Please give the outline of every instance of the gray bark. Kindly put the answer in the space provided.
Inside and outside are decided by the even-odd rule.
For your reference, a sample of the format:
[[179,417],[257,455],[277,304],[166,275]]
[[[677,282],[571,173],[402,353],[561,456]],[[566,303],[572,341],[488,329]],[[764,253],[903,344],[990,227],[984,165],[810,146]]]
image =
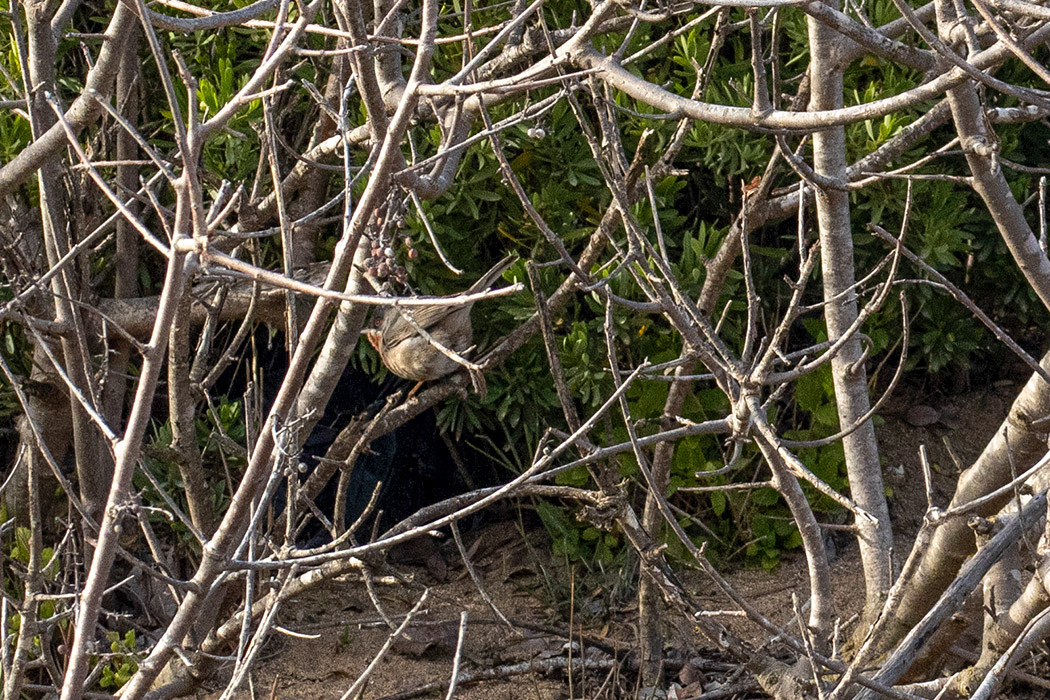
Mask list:
[[[868,623],[878,611],[892,583],[890,556],[892,549],[892,531],[885,497],[878,451],[873,425],[869,419],[843,439],[846,465],[852,497],[859,507],[873,516],[875,520],[857,519],[856,524],[866,588],[865,619]],[[821,248],[825,317],[829,340],[839,339],[856,319],[858,311],[856,294],[850,290],[855,281],[852,233],[848,192],[828,189],[817,193],[816,200]],[[811,51],[811,110],[840,109],[843,103],[843,75],[835,56],[843,41],[842,36],[811,18],[809,28]],[[860,361],[863,353],[859,338],[854,337],[831,359],[839,421],[843,428],[854,425],[870,408],[865,367]],[[845,133],[843,127],[833,127],[813,134],[814,169],[817,174],[841,182],[846,182]],[[828,5],[837,10],[839,4],[833,0]]]

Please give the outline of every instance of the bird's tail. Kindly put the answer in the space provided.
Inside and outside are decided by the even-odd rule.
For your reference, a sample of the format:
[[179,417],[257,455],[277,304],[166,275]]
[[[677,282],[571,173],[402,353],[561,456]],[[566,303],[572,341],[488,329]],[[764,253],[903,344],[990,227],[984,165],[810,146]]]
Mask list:
[[466,294],[473,294],[486,291],[494,285],[508,267],[518,260],[517,255],[509,255],[501,260],[467,290]]

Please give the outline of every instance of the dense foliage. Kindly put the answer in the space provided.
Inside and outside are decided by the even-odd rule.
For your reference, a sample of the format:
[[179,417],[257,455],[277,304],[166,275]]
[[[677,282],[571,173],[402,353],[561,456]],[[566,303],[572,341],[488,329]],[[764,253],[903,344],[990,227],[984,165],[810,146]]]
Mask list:
[[[508,252],[519,258],[503,276],[522,290],[480,302],[474,314],[473,360],[532,319],[600,232],[612,252],[587,269],[595,281],[553,307],[550,336],[536,331],[468,392],[464,373],[433,406],[435,424],[476,486],[508,483],[547,458],[551,436],[568,434],[612,402],[625,378],[644,363],[654,365],[623,391],[622,422],[605,415],[590,427],[580,454],[680,427],[726,420],[726,429],[677,439],[666,482],[655,487],[640,449],[616,451],[602,475],[589,463],[559,470],[550,491],[521,501],[548,528],[556,557],[633,574],[645,567],[637,540],[595,519],[591,501],[552,497],[619,489],[676,564],[707,558],[774,568],[784,551],[805,545],[798,509],[759,440],[734,424],[753,388],[769,421],[812,477],[799,486],[812,516],[841,524],[849,482],[831,359],[770,385],[728,387],[668,307],[652,301],[651,285],[662,262],[684,309],[714,290],[703,313],[729,356],[752,364],[784,324],[776,367],[786,367],[831,344],[820,265],[796,279],[819,235],[814,204],[790,203],[816,154],[813,132],[763,125],[757,103],[772,98],[771,111],[804,113],[811,94],[812,18],[796,7],[691,9],[630,7],[608,21],[589,44],[635,77],[680,98],[755,111],[748,129],[672,114],[601,81],[598,69],[544,78],[526,91],[504,82],[496,61],[460,73],[525,5],[439,3],[438,36],[423,83],[432,91],[415,105],[398,147],[407,167],[384,171],[383,130],[401,116],[396,98],[378,115],[354,61],[363,60],[413,99],[419,82],[406,82],[426,30],[424,9],[388,8],[400,29],[369,49],[351,45],[354,6],[320,4],[308,30],[274,75],[252,82],[309,7],[289,3],[232,26],[185,32],[154,16],[159,52],[135,30],[113,99],[86,88],[116,8],[111,3],[75,5],[46,71],[31,60],[27,31],[41,11],[0,3],[0,91],[12,103],[0,111],[0,161],[11,165],[36,146],[53,115],[86,95],[108,106],[54,158],[57,167],[8,187],[0,252],[0,454],[15,465],[49,441],[26,427],[32,401],[47,401],[47,387],[84,384],[82,396],[60,396],[75,417],[63,454],[24,489],[69,497],[69,505],[26,514],[12,497],[0,509],[5,596],[24,603],[46,589],[80,589],[76,557],[60,547],[77,510],[104,523],[108,484],[87,484],[83,426],[109,421],[103,472],[130,460],[138,533],[120,541],[128,573],[166,549],[173,579],[213,576],[205,543],[250,540],[244,533],[218,529],[246,483],[256,483],[273,531],[251,543],[324,548],[303,521],[314,517],[337,543],[364,506],[345,512],[353,465],[390,475],[392,449],[371,440],[401,387],[369,344],[316,351],[317,338],[363,322],[360,302],[338,320],[309,321],[312,298],[289,285],[271,315],[221,317],[236,284],[256,295],[278,284],[258,271],[305,279],[343,265],[348,232],[363,236],[365,251],[326,291],[365,295],[364,277],[386,294],[455,295]],[[946,117],[934,132],[838,185],[847,190],[858,300],[866,305],[894,286],[859,328],[870,396],[879,397],[898,380],[946,395],[1016,371],[1020,363],[935,275],[941,274],[1034,356],[1043,342],[1048,312],[996,229],[997,222],[975,189],[964,149]],[[986,121],[994,126],[996,162],[1046,253],[1044,165],[1050,158],[1046,121],[995,116],[1023,104],[1016,96],[981,89]],[[914,91],[936,75],[862,52],[843,69],[847,108]],[[933,99],[845,126],[845,159],[852,167],[895,143],[939,102]],[[338,414],[325,409],[335,382],[271,424],[263,421],[297,367],[320,366],[343,350],[347,401]],[[570,39],[595,7],[569,0],[548,0],[529,21],[522,65]],[[148,360],[153,317],[137,332],[118,330],[104,307],[130,325],[137,300],[159,315],[173,287],[172,261],[185,253],[191,293],[171,316],[170,354]],[[91,658],[100,688],[120,688],[138,673],[140,636],[117,625],[107,631],[111,652]],[[894,0],[869,0],[852,9],[870,29],[900,19]],[[148,414],[143,447],[128,459],[116,448],[135,408]],[[44,335],[84,355],[55,380]],[[994,76],[1022,91],[1042,83],[1022,62],[1011,62]],[[672,416],[674,369],[693,366],[699,378]],[[454,113],[475,98],[479,117],[453,147]],[[215,4],[166,9],[168,23],[231,10]],[[739,265],[731,258],[723,281],[713,281],[714,261],[740,239],[747,240]],[[877,228],[895,232],[923,264],[895,258]],[[411,180],[451,160],[455,172],[429,191]],[[50,267],[80,284],[79,293],[38,282]],[[241,106],[197,144],[195,130],[232,105]],[[311,501],[329,478],[337,491],[331,513]],[[119,195],[141,228],[109,222]],[[658,518],[654,487],[673,500],[677,520]],[[54,230],[84,248],[67,267]],[[327,462],[334,466],[301,509],[298,500]],[[64,617],[73,608],[49,600],[36,618]],[[771,68],[771,91],[755,67],[754,47]],[[157,379],[170,370],[158,396],[134,394]],[[297,366],[298,346],[317,327],[307,359]],[[38,247],[18,238],[19,228],[42,232]],[[641,247],[628,222],[635,223],[652,249]],[[78,402],[95,411],[77,425]],[[49,199],[67,204],[52,221]],[[23,618],[12,616],[8,632],[17,635]],[[52,629],[74,635],[64,618]]]

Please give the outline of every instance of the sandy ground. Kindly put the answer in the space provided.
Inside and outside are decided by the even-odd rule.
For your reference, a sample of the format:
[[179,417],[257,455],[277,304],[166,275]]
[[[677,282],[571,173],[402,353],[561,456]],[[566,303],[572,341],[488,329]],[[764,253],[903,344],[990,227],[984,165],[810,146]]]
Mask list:
[[[635,697],[633,674],[622,674],[615,661],[635,643],[637,613],[622,575],[568,577],[563,565],[552,561],[549,542],[542,531],[523,533],[516,523],[499,523],[472,534],[467,542],[484,588],[502,615],[515,623],[513,630],[500,621],[464,570],[450,542],[421,548],[388,572],[378,572],[373,585],[379,612],[361,579],[333,581],[286,605],[279,618],[282,629],[268,644],[247,686],[235,698],[340,699],[384,646],[389,632],[428,590],[428,598],[415,617],[410,633],[387,651],[361,690],[363,698],[404,698],[429,683],[428,697],[445,697],[458,647],[462,672],[492,674],[489,680],[460,684],[455,696],[467,700],[559,700],[563,698]],[[934,470],[934,496],[939,506],[948,503],[958,471],[955,460],[964,465],[975,458],[996,429],[1020,385],[1003,383],[948,401],[913,390],[898,393],[878,430],[887,485],[894,491],[891,506],[899,555],[906,555],[927,504],[918,455],[919,444],[927,445]],[[764,697],[749,690],[746,679],[710,652],[711,645],[687,625],[680,624],[668,632],[668,655],[677,666],[667,676],[687,689],[677,697]],[[804,557],[789,552],[776,570],[740,569],[727,573],[732,584],[780,626],[792,619],[792,592],[802,601],[807,595]],[[847,620],[864,599],[856,546],[846,537],[835,537],[838,546],[833,564],[837,604]],[[731,607],[699,573],[687,572],[681,578],[707,608],[715,610]],[[587,659],[605,664],[602,671],[574,675],[572,685],[564,668],[568,654],[579,660],[581,636]],[[909,422],[907,410],[917,404],[936,408],[939,420],[923,427]],[[738,635],[757,640],[760,631],[741,617],[727,617],[723,621]],[[465,610],[469,622],[461,647],[458,643],[461,614]],[[578,601],[570,624],[565,602],[571,597]],[[197,697],[214,700],[221,694],[213,690]],[[560,663],[561,671],[537,672]],[[570,653],[567,638],[571,627],[574,642]],[[567,587],[570,579],[580,582],[581,589]]]

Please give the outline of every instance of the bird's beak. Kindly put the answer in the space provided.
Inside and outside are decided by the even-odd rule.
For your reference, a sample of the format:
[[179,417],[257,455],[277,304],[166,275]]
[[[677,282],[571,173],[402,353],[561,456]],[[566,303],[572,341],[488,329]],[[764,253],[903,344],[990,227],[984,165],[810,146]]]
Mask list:
[[362,331],[370,344],[377,352],[379,351],[382,335],[380,330],[372,328],[367,328]]

